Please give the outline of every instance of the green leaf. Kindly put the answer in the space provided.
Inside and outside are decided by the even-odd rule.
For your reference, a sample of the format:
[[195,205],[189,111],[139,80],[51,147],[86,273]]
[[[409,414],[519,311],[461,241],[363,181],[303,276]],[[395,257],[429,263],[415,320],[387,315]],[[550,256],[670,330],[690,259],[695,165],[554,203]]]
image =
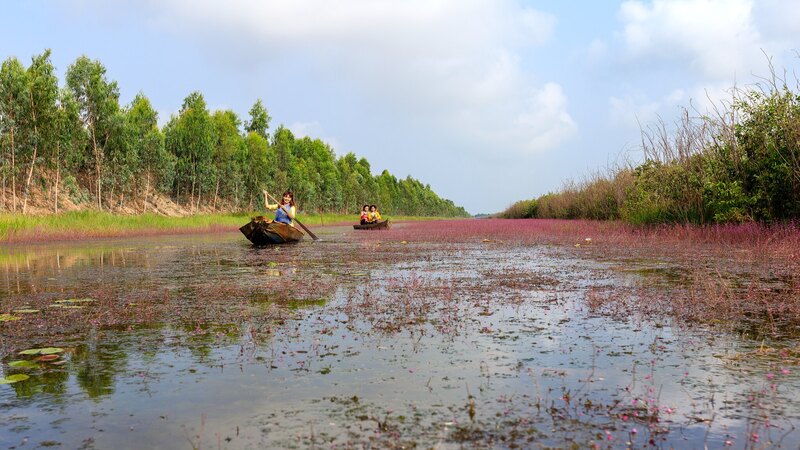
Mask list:
[[20,317],[14,316],[10,314],[0,314],[0,322],[4,322],[20,320]]
[[89,298],[72,298],[74,299],[69,299],[57,300],[53,303],[60,304],[67,304],[86,303],[93,302],[96,300]]
[[14,374],[4,378],[0,378],[0,384],[10,384],[26,380],[30,378],[28,375],[22,374]]
[[63,352],[64,350],[60,348],[50,347],[45,348],[38,348],[25,350],[18,353],[18,354],[23,355],[44,355],[55,354]]
[[40,366],[36,362],[27,360],[16,360],[8,363],[9,368],[10,367],[19,368],[37,368]]

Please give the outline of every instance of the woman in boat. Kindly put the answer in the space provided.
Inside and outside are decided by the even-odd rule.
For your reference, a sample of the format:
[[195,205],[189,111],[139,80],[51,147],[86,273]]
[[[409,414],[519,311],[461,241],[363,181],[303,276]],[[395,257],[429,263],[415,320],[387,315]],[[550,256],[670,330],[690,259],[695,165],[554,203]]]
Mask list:
[[277,204],[269,204],[267,200],[267,192],[264,190],[265,205],[267,209],[276,211],[275,216],[275,221],[293,226],[293,220],[296,214],[296,206],[293,197],[293,193],[288,189],[282,196],[281,203]]
[[369,223],[370,209],[369,205],[364,204],[362,208],[360,218],[360,224],[363,225]]
[[377,209],[376,205],[370,205],[369,222],[372,223],[376,223],[380,221],[381,217]]

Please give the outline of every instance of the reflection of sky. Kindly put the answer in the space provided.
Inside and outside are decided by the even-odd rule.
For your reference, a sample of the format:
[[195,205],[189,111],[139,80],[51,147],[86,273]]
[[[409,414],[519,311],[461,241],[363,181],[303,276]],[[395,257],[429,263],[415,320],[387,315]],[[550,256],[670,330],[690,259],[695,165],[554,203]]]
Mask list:
[[[487,425],[506,415],[550,425],[533,404],[564,406],[563,391],[568,390],[573,401],[565,410],[583,422],[587,432],[596,432],[609,424],[608,415],[581,411],[586,400],[620,414],[652,397],[658,397],[662,420],[672,431],[664,437],[669,446],[700,446],[708,426],[696,420],[713,418],[709,442],[718,446],[730,432],[741,447],[748,417],[757,417],[762,410],[751,410],[742,401],[750,391],[767,387],[766,372],[780,372],[757,359],[733,360],[735,354],[752,350],[752,344],[720,333],[681,330],[636,320],[615,320],[590,314],[580,302],[587,287],[629,283],[630,274],[610,274],[603,264],[567,258],[559,248],[515,248],[511,259],[502,247],[465,247],[458,251],[434,247],[421,259],[410,252],[402,263],[363,267],[342,261],[306,266],[298,264],[285,272],[295,276],[314,271],[371,275],[347,276],[328,305],[297,311],[297,317],[251,343],[246,335],[232,337],[167,327],[101,332],[84,353],[76,352],[50,385],[34,379],[24,385],[0,387],[0,447],[16,446],[27,436],[62,442],[65,448],[79,447],[89,436],[99,448],[179,447],[191,440],[213,448],[218,440],[230,438],[233,447],[297,444],[299,435],[345,436],[349,429],[369,430],[376,422],[356,417],[407,417],[406,431],[417,429],[422,442],[434,443],[447,424],[467,422],[468,394],[475,397],[476,420]],[[17,277],[34,284],[39,291],[53,289],[70,294],[92,284],[114,279],[120,290],[174,288],[183,293],[201,280],[257,285],[267,274],[268,261],[281,268],[314,250],[314,245],[256,252],[229,235],[211,240],[173,239],[169,247],[159,239],[97,250],[61,247],[55,260],[51,251],[24,255],[30,263],[7,271],[4,296],[14,296]],[[429,326],[404,327],[396,334],[369,333],[365,318],[339,312],[350,296],[360,297],[368,287],[382,294],[387,302],[398,300],[389,283],[413,278],[453,286],[478,286],[476,290],[456,291],[463,301],[491,305],[491,316],[472,316],[455,335],[442,335]],[[764,406],[776,409],[770,421],[781,428],[800,414],[792,396],[800,383],[794,371],[777,377],[777,394],[767,394]],[[543,274],[560,282],[529,290],[497,284],[502,272]],[[107,390],[92,391],[79,377],[82,370],[112,383]],[[629,428],[646,426],[633,420],[623,423],[616,417],[615,439],[622,439]],[[499,298],[522,298],[520,305],[498,302]],[[796,446],[799,437],[791,435],[783,444]],[[550,444],[560,444],[564,434],[553,434]],[[52,267],[65,258],[79,263]],[[571,435],[586,439],[579,426]]]

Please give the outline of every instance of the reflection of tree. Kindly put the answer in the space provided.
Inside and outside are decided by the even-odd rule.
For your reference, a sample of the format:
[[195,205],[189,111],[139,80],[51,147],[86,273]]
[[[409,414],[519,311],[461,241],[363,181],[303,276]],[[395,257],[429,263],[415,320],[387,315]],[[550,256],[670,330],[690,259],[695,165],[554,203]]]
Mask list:
[[87,343],[77,347],[72,357],[72,363],[78,384],[91,398],[97,398],[113,393],[115,377],[126,370],[128,357],[124,345],[117,341],[109,339],[94,330],[87,338]]
[[52,395],[55,399],[59,399],[63,398],[67,391],[67,382],[69,378],[69,373],[65,370],[61,368],[55,369],[48,369],[48,365],[44,365],[45,369],[42,373],[35,373],[27,371],[21,372],[30,375],[29,379],[11,385],[14,389],[18,398],[29,398],[37,394],[45,393]]

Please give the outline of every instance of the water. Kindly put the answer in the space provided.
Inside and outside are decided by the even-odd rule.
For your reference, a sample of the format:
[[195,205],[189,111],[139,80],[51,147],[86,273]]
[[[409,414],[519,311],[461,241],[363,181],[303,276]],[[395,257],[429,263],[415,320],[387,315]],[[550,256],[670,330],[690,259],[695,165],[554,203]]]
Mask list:
[[[24,372],[30,379],[0,386],[0,448],[256,448],[430,448],[656,447],[661,448],[798,448],[800,438],[791,425],[800,415],[795,397],[800,379],[790,361],[757,343],[714,328],[677,326],[668,320],[646,319],[635,314],[604,314],[587,307],[587,292],[621,292],[653,277],[649,263],[640,265],[585,258],[565,247],[484,242],[465,238],[463,242],[402,242],[391,233],[363,235],[344,228],[326,228],[317,233],[322,241],[255,249],[236,233],[6,248],[0,254],[0,313],[10,313],[22,319],[0,324],[4,357],[0,377]],[[25,370],[9,366],[12,361],[34,359],[17,351],[49,346],[65,349],[56,363],[44,362]],[[653,285],[668,288],[669,276],[653,279]],[[771,344],[793,349],[794,342]],[[21,309],[40,310],[34,313],[12,313]]]

